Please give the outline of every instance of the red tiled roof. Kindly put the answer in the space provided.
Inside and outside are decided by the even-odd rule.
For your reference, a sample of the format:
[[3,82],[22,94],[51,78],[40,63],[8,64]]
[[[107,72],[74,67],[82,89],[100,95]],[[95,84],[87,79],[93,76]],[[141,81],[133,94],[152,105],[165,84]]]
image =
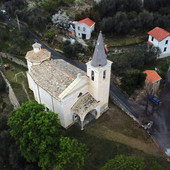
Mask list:
[[45,49],[41,49],[39,52],[35,53],[34,50],[28,51],[25,58],[31,62],[36,63],[40,63],[48,59],[50,59],[51,55],[51,52],[50,52]]
[[147,41],[147,44],[152,45],[153,45],[153,43],[149,41]]
[[83,23],[89,26],[90,28],[94,23],[95,25],[95,22],[88,18],[86,18],[84,19],[79,21],[77,24]]
[[147,33],[159,41],[161,41],[167,37],[168,36],[170,36],[170,33],[167,31],[161,28],[157,27],[154,28],[154,29]]
[[152,70],[147,70],[143,72],[147,74],[146,78],[149,82],[153,83],[159,80],[161,80],[161,78],[157,73],[156,71]]

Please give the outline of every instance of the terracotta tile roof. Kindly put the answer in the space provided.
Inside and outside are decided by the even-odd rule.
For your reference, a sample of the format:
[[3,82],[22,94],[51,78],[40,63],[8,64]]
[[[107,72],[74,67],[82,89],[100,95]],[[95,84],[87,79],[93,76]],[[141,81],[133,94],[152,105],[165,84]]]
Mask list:
[[146,80],[147,79],[149,82],[153,83],[157,81],[162,79],[157,73],[156,71],[152,70],[147,70],[143,72],[147,74]]
[[161,41],[167,37],[170,36],[170,33],[167,31],[161,28],[157,27],[154,28],[154,29],[147,33],[159,41]]
[[149,41],[147,41],[147,44],[152,45],[153,45],[153,43]]
[[50,52],[45,49],[41,49],[39,52],[35,53],[34,50],[28,51],[25,58],[31,62],[36,63],[40,63],[46,60],[49,60],[51,57],[51,52]]
[[95,23],[95,22],[88,18],[86,18],[84,19],[79,21],[77,24],[83,23],[90,27],[94,25]]

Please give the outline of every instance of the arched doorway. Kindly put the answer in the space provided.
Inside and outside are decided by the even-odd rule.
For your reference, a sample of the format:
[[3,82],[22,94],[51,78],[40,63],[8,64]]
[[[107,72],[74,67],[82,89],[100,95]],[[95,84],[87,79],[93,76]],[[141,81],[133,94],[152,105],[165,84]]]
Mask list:
[[86,114],[86,116],[84,118],[83,124],[84,126],[96,119],[97,115],[97,111],[98,110],[94,109],[92,110]]

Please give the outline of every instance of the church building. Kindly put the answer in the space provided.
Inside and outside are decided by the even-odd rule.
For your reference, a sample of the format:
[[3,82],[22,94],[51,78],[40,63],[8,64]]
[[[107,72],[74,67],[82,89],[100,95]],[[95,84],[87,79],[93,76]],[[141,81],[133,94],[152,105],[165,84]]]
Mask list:
[[95,49],[92,60],[86,63],[87,67],[87,72],[85,72],[80,69],[61,59],[51,59],[51,53],[45,49],[42,49],[40,44],[37,43],[33,44],[33,50],[27,52],[26,57],[28,68],[27,75],[29,86],[29,88],[33,91],[35,99],[37,102],[45,105],[47,111],[51,110],[55,113],[58,113],[59,117],[61,121],[61,125],[65,128],[67,128],[77,122],[81,125],[81,131],[87,123],[94,118],[96,119],[100,117],[108,108],[109,93],[110,87],[111,66],[112,62],[108,60],[106,55],[104,46],[103,41],[102,33],[100,31]]

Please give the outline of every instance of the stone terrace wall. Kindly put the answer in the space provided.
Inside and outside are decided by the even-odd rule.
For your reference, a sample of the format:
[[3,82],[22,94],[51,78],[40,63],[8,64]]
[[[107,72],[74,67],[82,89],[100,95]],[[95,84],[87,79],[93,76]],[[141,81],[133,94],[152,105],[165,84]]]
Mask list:
[[16,96],[9,81],[8,81],[6,77],[1,70],[0,72],[5,81],[7,86],[8,86],[9,90],[9,97],[10,101],[14,108],[15,109],[19,108],[20,106],[20,105]]
[[15,57],[14,57],[7,53],[0,52],[0,56],[4,58],[6,58],[14,62],[19,65],[23,66],[23,67],[27,68],[27,65],[25,64],[26,63],[21,60]]

